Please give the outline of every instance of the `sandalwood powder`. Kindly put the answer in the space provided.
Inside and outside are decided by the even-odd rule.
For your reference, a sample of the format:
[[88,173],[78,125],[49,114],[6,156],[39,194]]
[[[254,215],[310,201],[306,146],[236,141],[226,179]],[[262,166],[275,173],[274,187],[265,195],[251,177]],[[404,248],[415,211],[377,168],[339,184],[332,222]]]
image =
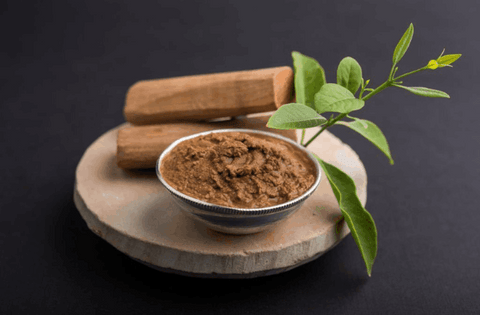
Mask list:
[[168,184],[177,190],[189,196],[214,204],[231,207],[242,208],[262,208],[284,203],[300,196],[304,193],[314,184],[316,171],[315,166],[306,153],[300,150],[293,145],[277,138],[252,133],[234,132],[227,133],[214,133],[184,141],[177,145],[163,160],[160,166],[161,174]]

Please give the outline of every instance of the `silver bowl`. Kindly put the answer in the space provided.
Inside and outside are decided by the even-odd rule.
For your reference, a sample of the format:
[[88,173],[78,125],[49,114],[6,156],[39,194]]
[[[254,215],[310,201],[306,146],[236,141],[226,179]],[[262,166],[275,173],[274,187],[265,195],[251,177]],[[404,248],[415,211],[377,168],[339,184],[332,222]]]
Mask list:
[[[203,223],[212,229],[221,232],[231,234],[247,234],[256,233],[272,227],[276,224],[290,216],[299,209],[308,197],[312,195],[319,185],[321,176],[320,166],[318,162],[312,154],[300,145],[290,139],[280,135],[263,131],[247,129],[219,129],[195,134],[181,138],[174,142],[164,150],[157,161],[156,168],[156,173],[160,181],[163,185],[171,194],[176,204],[189,216],[195,220]],[[316,169],[316,179],[311,188],[302,195],[285,203],[273,206],[261,208],[236,208],[217,205],[213,204],[191,197],[180,192],[169,185],[162,176],[160,169],[161,162],[170,151],[180,143],[186,140],[213,133],[226,133],[229,132],[240,132],[258,134],[280,139],[294,145],[299,149],[307,153],[314,164]]]

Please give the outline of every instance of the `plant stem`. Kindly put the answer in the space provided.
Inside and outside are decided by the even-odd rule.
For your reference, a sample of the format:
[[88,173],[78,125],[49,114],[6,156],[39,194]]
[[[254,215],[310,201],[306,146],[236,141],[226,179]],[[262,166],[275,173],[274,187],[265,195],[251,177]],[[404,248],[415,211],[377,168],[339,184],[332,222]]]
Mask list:
[[321,129],[311,138],[307,141],[308,142],[304,144],[303,147],[305,147],[305,148],[321,134],[328,126],[328,124],[324,124],[326,125],[323,125]]
[[392,85],[393,81],[389,80],[388,80],[371,92],[362,98],[363,101],[365,101],[369,99],[373,96],[380,92],[386,88]]
[[305,137],[305,129],[302,129],[302,134],[300,144],[303,145]]
[[[399,76],[395,78],[392,78],[394,67],[392,67],[390,74],[389,79],[375,89],[371,92],[362,98],[363,91],[360,92],[359,99],[365,101],[369,99],[386,88],[391,86],[395,84],[397,80],[401,79],[407,76],[427,69],[427,66],[420,68],[404,74]],[[325,130],[333,125],[338,121],[344,118],[349,113],[342,113],[332,120],[330,120],[324,125],[322,127],[312,138],[307,141],[307,143],[303,144],[305,133],[305,128],[302,132],[302,136],[301,143],[305,148],[313,141]]]
[[[325,130],[333,125],[338,121],[342,119],[349,114],[347,113],[342,113],[332,120],[327,122],[312,138],[307,141],[303,146],[306,147],[313,141]],[[376,94],[393,84],[393,81],[388,80],[374,90],[364,97],[363,96],[362,100],[367,100]],[[303,142],[303,137],[301,142],[302,144]]]
[[329,121],[324,125],[322,127],[316,134],[303,145],[305,148],[312,142],[326,129],[333,125],[338,121],[348,115],[347,113],[343,113],[339,115],[334,119],[330,121]]
[[394,71],[396,65],[394,64],[391,69],[389,75],[388,80],[392,80],[393,79]]
[[363,85],[362,87],[359,94],[358,98],[361,99],[363,94],[365,90],[365,88]]
[[392,80],[395,81],[403,78],[409,75],[422,71],[427,69],[427,66],[420,68],[404,74],[397,77]]

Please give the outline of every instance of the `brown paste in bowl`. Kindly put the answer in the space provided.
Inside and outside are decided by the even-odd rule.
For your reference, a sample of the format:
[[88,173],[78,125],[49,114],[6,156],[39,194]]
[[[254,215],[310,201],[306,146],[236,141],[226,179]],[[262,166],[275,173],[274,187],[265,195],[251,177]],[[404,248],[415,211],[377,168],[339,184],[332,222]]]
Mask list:
[[214,133],[184,141],[179,144],[163,158],[160,168],[161,174],[167,183],[178,191],[194,198],[218,205],[240,208],[262,208],[284,203],[300,196],[304,193],[314,184],[316,171],[315,166],[305,153],[289,143],[277,138],[251,133],[231,132],[227,133]]

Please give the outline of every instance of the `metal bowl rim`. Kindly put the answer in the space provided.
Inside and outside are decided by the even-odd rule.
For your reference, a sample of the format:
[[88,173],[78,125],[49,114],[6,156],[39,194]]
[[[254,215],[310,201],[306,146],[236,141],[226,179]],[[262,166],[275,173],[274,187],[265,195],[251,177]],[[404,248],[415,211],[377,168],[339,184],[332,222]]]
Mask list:
[[[160,155],[156,163],[156,172],[157,176],[160,181],[168,191],[183,201],[188,203],[195,207],[202,209],[209,212],[225,214],[261,215],[272,213],[280,212],[296,205],[299,203],[304,201],[318,188],[321,178],[320,164],[313,155],[313,154],[296,142],[288,138],[281,135],[265,131],[250,129],[221,129],[206,131],[183,137],[170,144]],[[230,132],[250,133],[259,134],[276,138],[283,140],[293,145],[307,154],[307,155],[314,164],[316,169],[316,179],[314,183],[305,193],[298,197],[287,202],[269,207],[257,208],[237,208],[217,205],[197,199],[182,193],[170,186],[165,180],[161,174],[160,169],[161,162],[166,155],[176,146],[180,143],[194,138],[214,133],[232,133]]]

